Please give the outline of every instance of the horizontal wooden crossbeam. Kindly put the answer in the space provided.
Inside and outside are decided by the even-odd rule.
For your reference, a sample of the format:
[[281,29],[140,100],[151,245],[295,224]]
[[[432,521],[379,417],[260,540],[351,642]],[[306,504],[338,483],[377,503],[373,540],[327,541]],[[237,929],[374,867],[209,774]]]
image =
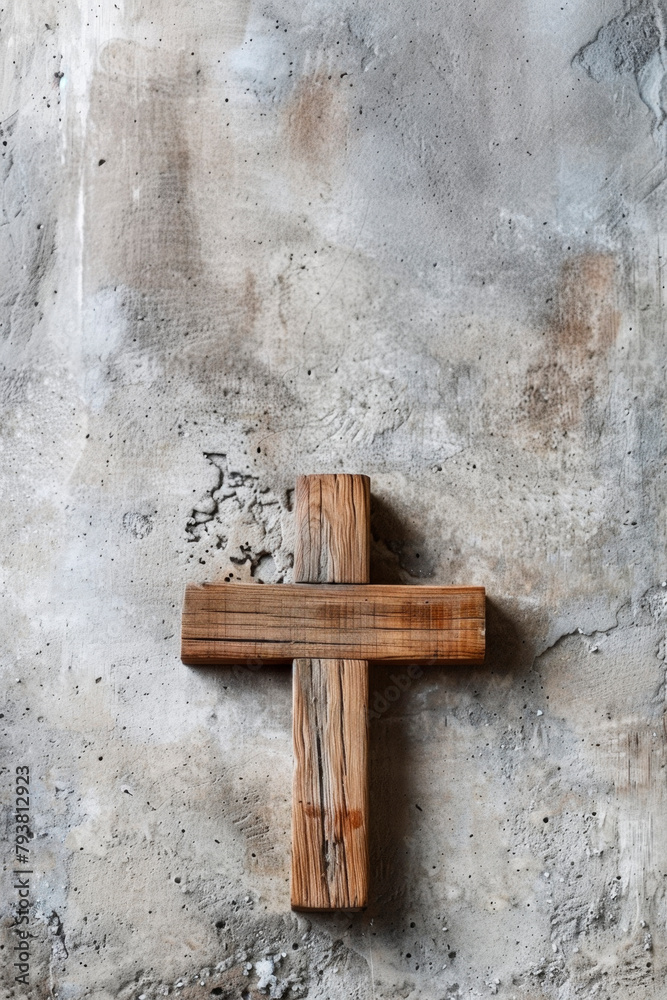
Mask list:
[[182,661],[188,665],[201,666],[257,660],[287,663],[303,657],[415,662],[425,664],[441,662],[476,664],[483,662],[485,647],[485,592],[483,587],[448,587],[340,584],[241,585],[219,584],[187,585],[182,624]]

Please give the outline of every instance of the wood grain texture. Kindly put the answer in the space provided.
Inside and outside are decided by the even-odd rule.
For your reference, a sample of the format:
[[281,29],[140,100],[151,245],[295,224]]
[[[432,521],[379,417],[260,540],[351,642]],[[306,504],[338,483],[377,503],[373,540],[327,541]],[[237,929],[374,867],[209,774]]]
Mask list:
[[292,815],[292,907],[301,910],[359,909],[366,905],[368,885],[368,812],[367,747],[368,677],[366,661],[335,659],[296,659],[293,672],[293,731],[295,764]]
[[[326,649],[314,648],[312,659],[304,658],[305,650],[295,656],[293,671],[293,725],[294,769],[293,776],[291,905],[296,910],[361,909],[367,904],[369,879],[368,852],[367,724],[368,664],[364,658],[351,659],[336,653],[330,660],[321,658]],[[367,584],[370,578],[370,479],[360,475],[324,475],[299,477],[296,487],[295,516],[296,520],[295,581],[308,584]],[[323,588],[305,588],[315,594]]]
[[182,660],[194,666],[228,662],[238,663],[248,658],[287,662],[304,656],[430,663],[441,661],[475,664],[483,662],[485,646],[485,591],[478,587],[418,587],[383,585],[260,585],[208,584],[187,587],[182,629]]
[[294,582],[313,583],[368,583],[370,576],[370,479],[365,475],[333,474],[325,475],[302,476],[297,478],[295,497],[295,545]]

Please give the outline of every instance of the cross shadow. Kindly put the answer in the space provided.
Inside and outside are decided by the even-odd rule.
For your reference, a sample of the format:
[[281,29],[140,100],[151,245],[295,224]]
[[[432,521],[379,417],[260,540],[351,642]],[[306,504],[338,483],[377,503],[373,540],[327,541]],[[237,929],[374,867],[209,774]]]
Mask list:
[[[529,670],[532,662],[532,645],[527,637],[525,624],[516,609],[486,597],[486,654],[484,666],[474,667],[436,664],[410,670],[408,664],[399,666],[371,663],[369,671],[369,710],[370,856],[371,880],[369,905],[362,918],[365,922],[372,919],[378,927],[385,922],[400,923],[411,903],[410,880],[416,877],[411,867],[410,839],[428,835],[428,824],[421,822],[422,810],[415,788],[419,782],[415,780],[422,759],[418,744],[424,741],[423,709],[431,702],[434,683],[446,690],[450,703],[459,703],[475,694],[475,703],[502,705],[511,690],[510,678]],[[393,511],[373,498],[373,532],[371,578],[374,583],[406,583],[406,572],[415,577],[430,576],[427,562],[415,559],[423,547],[410,531],[403,531],[400,520]],[[435,697],[434,707],[446,712],[447,708]]]
[[434,684],[443,688],[450,703],[459,704],[474,697],[475,707],[491,703],[497,706],[505,702],[508,676],[526,669],[525,643],[516,624],[500,605],[487,597],[487,651],[484,666],[474,667],[436,664],[419,668],[417,677],[411,678],[405,665],[395,666],[372,663],[369,670],[369,750],[371,891],[367,916],[372,917],[388,913],[394,918],[399,917],[409,892],[410,864],[406,842],[414,837],[427,836],[427,829],[420,821],[421,806],[415,790],[417,773],[422,756],[417,745],[425,738],[418,731],[423,710],[428,701]]

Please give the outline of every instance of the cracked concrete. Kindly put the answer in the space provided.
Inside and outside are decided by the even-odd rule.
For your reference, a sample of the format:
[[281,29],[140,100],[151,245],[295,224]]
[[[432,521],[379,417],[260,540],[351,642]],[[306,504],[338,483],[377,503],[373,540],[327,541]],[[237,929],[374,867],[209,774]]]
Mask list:
[[[663,3],[505,4],[328,3],[84,4],[35,0],[2,12],[0,372],[3,518],[0,705],[3,890],[0,905],[0,997],[154,1000],[162,996],[331,1000],[435,1000],[495,996],[518,1000],[663,998],[666,984],[665,685],[667,566],[665,551],[665,12]],[[291,698],[289,671],[278,669],[189,670],[179,662],[179,615],[187,580],[290,581],[293,540],[292,489],[298,472],[365,471],[373,480],[373,580],[386,582],[484,584],[488,592],[488,664],[476,670],[423,668],[393,697],[395,667],[371,669],[372,900],[365,914],[306,917],[289,912]],[[30,771],[30,969],[28,985],[15,981],[17,890],[12,887],[16,767]]]
[[633,76],[640,97],[652,114],[655,134],[663,142],[661,129],[665,116],[662,91],[665,83],[665,8],[661,0],[643,0],[638,4],[628,7],[601,27],[593,40],[586,43],[573,58],[573,66],[580,66],[596,81],[614,84],[617,79],[626,75]]
[[[251,577],[261,582],[283,582],[293,563],[293,525],[290,517],[293,489],[286,489],[280,497],[267,486],[261,485],[260,476],[229,470],[226,454],[207,453],[205,457],[217,471],[213,485],[194,506],[184,528],[189,541],[199,543],[206,539],[208,543],[199,559],[200,565],[206,565],[206,560],[215,550],[219,550],[220,556],[239,568],[247,564]],[[232,567],[231,572],[236,580],[239,576]],[[194,550],[199,554],[202,548],[200,544]],[[223,579],[232,579],[228,573]]]

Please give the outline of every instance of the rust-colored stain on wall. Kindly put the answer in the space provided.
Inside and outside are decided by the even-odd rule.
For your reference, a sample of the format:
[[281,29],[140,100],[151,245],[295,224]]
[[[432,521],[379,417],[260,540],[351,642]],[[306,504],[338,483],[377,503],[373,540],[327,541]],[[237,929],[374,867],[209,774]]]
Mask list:
[[347,135],[347,110],[342,84],[323,72],[302,78],[297,84],[284,112],[286,139],[290,157],[307,169],[310,176],[323,181],[329,180],[345,155]]
[[606,354],[615,341],[619,328],[621,315],[618,308],[616,283],[617,265],[614,256],[606,254],[586,254],[567,261],[563,264],[555,296],[554,318],[545,332],[545,342],[541,357],[527,371],[521,410],[523,417],[529,421],[534,435],[545,446],[551,446],[555,435],[563,435],[580,426],[589,405],[600,402],[608,381]]

